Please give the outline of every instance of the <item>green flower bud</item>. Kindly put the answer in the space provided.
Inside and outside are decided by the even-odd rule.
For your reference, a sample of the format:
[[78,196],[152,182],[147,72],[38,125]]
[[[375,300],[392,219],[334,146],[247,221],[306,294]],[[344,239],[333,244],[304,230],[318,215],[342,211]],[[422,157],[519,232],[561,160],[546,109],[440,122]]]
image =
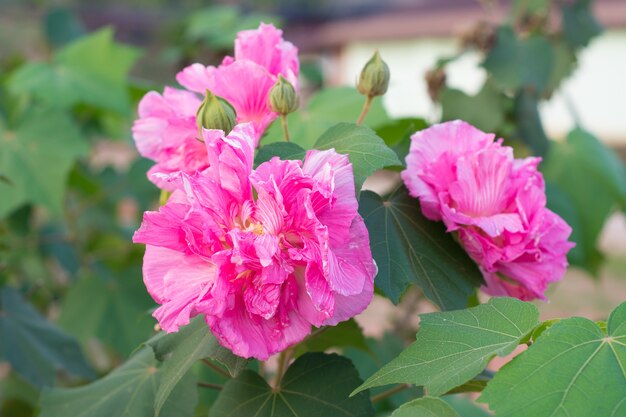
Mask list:
[[230,133],[236,124],[236,113],[233,107],[225,100],[215,95],[208,90],[206,90],[206,96],[198,109],[196,115],[196,122],[201,138],[202,136],[202,128],[209,129],[218,129],[223,130],[226,134]]
[[370,60],[365,65],[361,72],[357,86],[358,91],[362,94],[371,97],[384,95],[388,88],[390,73],[388,66],[382,59],[378,51],[376,51]]
[[295,111],[299,107],[298,98],[292,84],[279,74],[278,79],[272,88],[269,93],[269,103],[272,110],[282,115],[285,115]]

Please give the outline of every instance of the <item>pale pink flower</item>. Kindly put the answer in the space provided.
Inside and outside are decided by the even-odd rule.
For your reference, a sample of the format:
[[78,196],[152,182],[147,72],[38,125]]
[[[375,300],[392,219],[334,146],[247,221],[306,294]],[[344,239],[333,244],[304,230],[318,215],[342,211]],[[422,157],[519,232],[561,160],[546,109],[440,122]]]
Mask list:
[[205,147],[197,138],[199,134],[195,118],[197,110],[207,89],[230,102],[237,111],[237,123],[254,122],[254,145],[256,146],[265,129],[278,116],[268,108],[268,93],[280,73],[297,88],[299,65],[296,47],[282,39],[282,32],[271,25],[261,24],[258,29],[240,32],[235,43],[235,57],[226,57],[219,67],[192,64],[178,73],[177,80],[186,90],[166,87],[162,95],[153,91],[146,94],[139,104],[138,118],[133,125],[133,134],[139,154],[156,162],[148,173],[148,178],[160,188],[172,191],[174,187],[157,174],[170,174],[180,171],[191,174],[208,166]]
[[190,65],[177,74],[177,81],[188,90],[204,94],[207,89],[216,95],[226,99],[236,110],[238,123],[253,122],[255,129],[255,146],[267,127],[278,115],[270,109],[268,102],[268,93],[280,74],[297,88],[298,84],[299,63],[296,46],[282,39],[282,31],[269,24],[262,23],[258,29],[240,32],[235,42],[235,57],[226,56],[219,67],[210,66],[206,67],[198,63]]
[[352,168],[347,157],[333,151],[308,151],[304,161],[283,161],[276,157],[252,170],[255,131],[252,124],[239,125],[227,136],[220,130],[203,130],[210,165],[205,171],[192,174],[181,173],[165,177],[175,190],[169,201],[156,212],[146,212],[141,228],[135,233],[134,242],[147,244],[143,270],[145,283],[150,293],[160,306],[154,313],[164,331],[172,332],[188,323],[192,316],[203,314],[210,329],[220,342],[239,356],[264,359],[300,341],[310,333],[312,326],[334,325],[362,311],[371,302],[376,266],[372,260],[367,229],[357,211]]
[[540,158],[514,159],[512,149],[501,145],[501,140],[494,143],[494,135],[484,133],[461,120],[435,125],[412,136],[411,149],[406,159],[407,169],[402,172],[402,177],[412,196],[419,198],[423,214],[431,220],[443,220],[449,232],[457,232],[460,243],[481,268],[487,284],[485,290],[492,295],[510,295],[526,300],[543,297],[548,283],[561,279],[567,266],[566,254],[573,245],[568,239],[571,229],[560,217],[546,208],[545,187],[542,175],[537,169]]

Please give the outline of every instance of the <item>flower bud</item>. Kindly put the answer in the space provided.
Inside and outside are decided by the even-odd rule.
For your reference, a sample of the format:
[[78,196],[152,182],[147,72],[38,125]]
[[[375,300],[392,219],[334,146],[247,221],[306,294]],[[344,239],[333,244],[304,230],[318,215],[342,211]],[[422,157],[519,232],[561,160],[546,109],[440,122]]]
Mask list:
[[196,123],[201,136],[202,128],[209,129],[218,129],[223,130],[227,134],[231,132],[236,123],[236,113],[233,107],[225,100],[215,95],[208,90],[206,90],[206,95],[196,114]]
[[295,111],[298,107],[298,98],[292,84],[279,74],[278,79],[272,88],[269,93],[269,103],[272,110],[282,115],[285,115]]
[[357,86],[358,91],[362,94],[370,97],[379,96],[385,94],[388,88],[390,73],[388,66],[382,59],[378,51],[376,51],[370,60],[365,65],[361,72]]

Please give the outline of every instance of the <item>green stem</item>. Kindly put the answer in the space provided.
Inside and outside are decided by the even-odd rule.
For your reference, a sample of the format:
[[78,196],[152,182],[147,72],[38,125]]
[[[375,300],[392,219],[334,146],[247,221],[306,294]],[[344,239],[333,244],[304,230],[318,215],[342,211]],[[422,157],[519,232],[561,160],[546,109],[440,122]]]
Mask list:
[[285,373],[289,363],[291,361],[293,354],[293,350],[291,347],[280,353],[278,360],[278,366],[275,378],[274,391],[279,391],[281,381],[284,374]]
[[406,384],[402,384],[393,388],[371,397],[371,402],[373,403],[381,401],[396,394],[409,388],[412,385]]
[[223,388],[223,386],[218,384],[208,383],[209,382],[198,381],[197,384],[197,386],[208,388],[216,390],[222,390]]
[[213,370],[225,377],[227,378],[231,378],[231,375],[227,372],[217,365],[206,359],[201,359],[202,363],[209,367]]
[[373,96],[367,96],[363,106],[362,111],[356,123],[357,125],[361,125],[366,116],[369,111],[371,104],[373,100]]
[[288,128],[287,116],[284,114],[282,115],[281,116],[281,124],[284,136],[286,142],[289,142],[290,140]]

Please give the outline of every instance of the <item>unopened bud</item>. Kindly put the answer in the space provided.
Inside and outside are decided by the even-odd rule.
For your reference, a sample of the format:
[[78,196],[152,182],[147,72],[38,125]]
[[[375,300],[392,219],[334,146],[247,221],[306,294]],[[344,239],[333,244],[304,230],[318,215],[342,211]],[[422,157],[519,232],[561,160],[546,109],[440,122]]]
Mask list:
[[270,91],[269,96],[269,103],[272,110],[282,115],[285,115],[294,112],[298,107],[298,97],[292,84],[279,74],[278,79]]
[[218,129],[223,130],[227,134],[231,132],[236,123],[236,113],[233,107],[225,100],[215,95],[208,90],[206,90],[206,95],[196,114],[196,123],[201,136],[202,128],[209,129]]
[[384,95],[386,92],[389,84],[390,72],[387,64],[382,59],[378,51],[376,51],[370,60],[365,65],[361,72],[357,86],[358,91],[362,94],[371,97]]

